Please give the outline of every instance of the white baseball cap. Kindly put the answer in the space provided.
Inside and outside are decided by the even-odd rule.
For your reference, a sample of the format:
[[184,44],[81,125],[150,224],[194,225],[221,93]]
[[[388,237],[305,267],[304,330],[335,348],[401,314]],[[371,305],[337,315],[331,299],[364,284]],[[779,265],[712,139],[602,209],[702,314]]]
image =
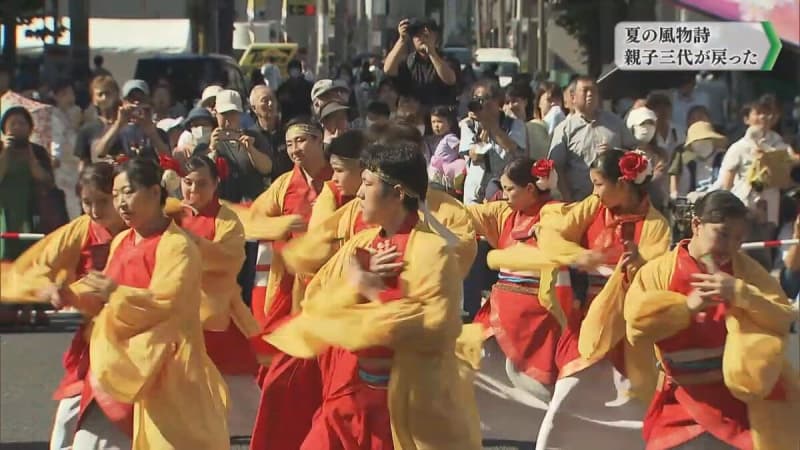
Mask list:
[[216,85],[210,85],[205,88],[202,92],[200,103],[200,106],[206,106],[208,101],[208,100],[215,99],[218,93],[224,89],[220,86]]
[[233,90],[221,90],[216,95],[216,106],[215,108],[218,113],[225,113],[231,111],[243,112],[242,101],[239,93]]

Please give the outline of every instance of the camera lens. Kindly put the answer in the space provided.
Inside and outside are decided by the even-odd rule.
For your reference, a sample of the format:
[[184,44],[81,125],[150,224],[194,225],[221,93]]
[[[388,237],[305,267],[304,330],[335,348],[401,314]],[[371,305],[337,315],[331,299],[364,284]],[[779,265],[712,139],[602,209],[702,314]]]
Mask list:
[[485,102],[483,98],[473,98],[468,104],[467,106],[469,111],[475,113],[477,113],[481,111]]

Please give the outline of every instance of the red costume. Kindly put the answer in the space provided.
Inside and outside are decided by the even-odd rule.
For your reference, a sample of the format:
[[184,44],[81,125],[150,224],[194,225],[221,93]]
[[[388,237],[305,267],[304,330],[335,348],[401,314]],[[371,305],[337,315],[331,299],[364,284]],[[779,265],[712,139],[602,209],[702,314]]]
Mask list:
[[[115,257],[108,264],[104,273],[117,284],[138,288],[147,289],[150,284],[156,260],[156,250],[162,235],[160,233],[150,237],[142,239],[139,243],[135,243],[136,233],[131,232],[121,240],[115,252]],[[78,426],[88,407],[94,401],[108,419],[129,436],[133,437],[133,405],[116,401],[108,395],[95,393],[89,382],[85,380],[83,387],[80,416]]]

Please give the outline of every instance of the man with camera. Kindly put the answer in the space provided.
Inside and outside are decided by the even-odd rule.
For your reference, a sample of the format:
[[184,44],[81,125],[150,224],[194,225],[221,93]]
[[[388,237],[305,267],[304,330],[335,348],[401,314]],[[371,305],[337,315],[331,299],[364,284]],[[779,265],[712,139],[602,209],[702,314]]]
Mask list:
[[152,109],[150,105],[150,91],[146,81],[134,79],[126,82],[122,89],[122,104],[119,108],[117,117],[112,125],[99,140],[93,150],[95,158],[113,157],[118,155],[139,156],[157,159],[159,154],[170,154],[166,133],[158,129],[152,119]]
[[459,152],[462,156],[467,156],[467,172],[464,189],[464,204],[475,204],[491,199],[500,192],[499,179],[507,162],[516,156],[528,154],[525,150],[526,142],[525,124],[521,120],[505,115],[502,110],[504,95],[503,91],[495,81],[483,78],[474,84],[472,99],[468,104],[469,116],[461,122],[461,136]]
[[[439,28],[435,21],[423,21],[415,19],[402,19],[398,26],[399,38],[387,55],[384,64],[384,71],[387,77],[393,78],[400,93],[416,92],[425,102],[425,106],[442,105],[450,105],[455,104],[457,94],[458,64],[445,58],[438,49],[438,40]],[[408,55],[408,47],[409,39],[413,45],[414,52]]]
[[225,160],[229,169],[228,176],[219,183],[219,195],[224,201],[239,202],[253,200],[266,189],[268,176],[272,169],[272,161],[268,154],[269,144],[263,137],[250,130],[242,130],[243,105],[239,93],[232,90],[222,90],[216,96],[216,112],[217,127],[212,131],[209,143],[197,145],[193,154],[206,154],[213,159],[220,157]]

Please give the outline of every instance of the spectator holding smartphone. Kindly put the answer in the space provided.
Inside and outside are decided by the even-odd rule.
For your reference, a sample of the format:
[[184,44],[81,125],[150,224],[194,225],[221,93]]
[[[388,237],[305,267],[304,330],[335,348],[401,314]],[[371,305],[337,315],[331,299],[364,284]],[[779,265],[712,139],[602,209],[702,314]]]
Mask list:
[[272,161],[268,154],[269,144],[264,137],[250,130],[242,130],[243,107],[239,93],[232,90],[223,90],[216,94],[216,115],[217,127],[212,132],[208,144],[200,144],[195,149],[194,154],[206,154],[214,160],[221,157],[226,161],[229,172],[227,177],[220,181],[218,193],[221,199],[233,202],[239,202],[253,200],[266,189],[268,176],[272,169]]
[[122,103],[118,111],[117,117],[112,125],[99,140],[93,149],[94,159],[124,155],[131,157],[138,156],[157,159],[160,154],[166,155],[170,154],[167,134],[158,129],[152,119],[152,109],[150,105],[150,91],[146,81],[134,79],[126,82],[122,89]]

